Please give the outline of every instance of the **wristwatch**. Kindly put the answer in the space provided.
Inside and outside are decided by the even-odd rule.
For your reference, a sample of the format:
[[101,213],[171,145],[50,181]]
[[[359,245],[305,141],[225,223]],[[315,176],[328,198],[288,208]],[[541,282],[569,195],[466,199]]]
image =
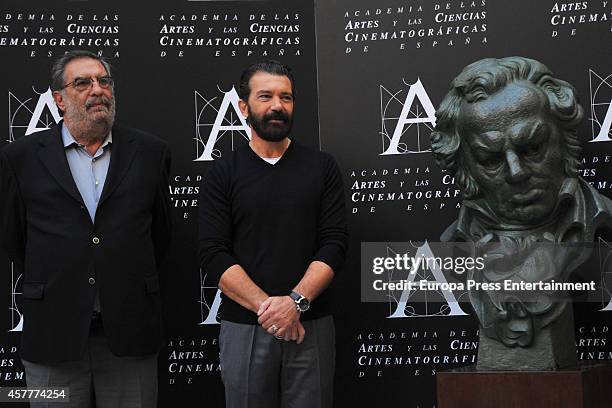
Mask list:
[[296,309],[301,313],[306,312],[310,307],[310,301],[306,298],[300,294],[294,291],[292,291],[289,296],[292,298],[296,305]]

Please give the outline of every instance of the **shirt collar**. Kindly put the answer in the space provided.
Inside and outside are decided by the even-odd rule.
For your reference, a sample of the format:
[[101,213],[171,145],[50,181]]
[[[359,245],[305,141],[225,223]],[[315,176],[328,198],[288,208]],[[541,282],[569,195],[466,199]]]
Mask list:
[[[73,145],[81,146],[74,138],[71,134],[67,126],[66,127],[62,121],[61,131],[63,146],[67,148]],[[110,131],[104,142],[100,148],[103,149],[108,145],[112,143],[112,131]]]

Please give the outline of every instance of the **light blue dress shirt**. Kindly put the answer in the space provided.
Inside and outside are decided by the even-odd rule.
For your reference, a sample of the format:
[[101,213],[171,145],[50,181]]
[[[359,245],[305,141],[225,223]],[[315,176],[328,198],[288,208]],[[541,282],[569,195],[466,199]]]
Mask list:
[[[111,132],[93,156],[87,150],[84,145],[79,144],[70,133],[67,127],[62,122],[62,138],[68,163],[71,173],[93,223],[95,219],[95,215],[107,175],[109,167],[111,154],[112,134]],[[93,308],[94,311],[100,312],[100,305],[99,292],[96,291]]]
[[91,155],[84,146],[76,142],[66,126],[62,124],[62,137],[67,159],[73,178],[91,218],[94,223],[97,208],[107,175],[109,167],[111,154],[112,133],[110,133],[104,142],[99,148],[94,155]]

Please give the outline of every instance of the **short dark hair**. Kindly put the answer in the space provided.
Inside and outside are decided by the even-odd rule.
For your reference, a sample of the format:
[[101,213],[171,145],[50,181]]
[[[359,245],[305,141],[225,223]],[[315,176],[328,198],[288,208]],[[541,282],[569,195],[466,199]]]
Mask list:
[[473,103],[486,99],[512,82],[525,80],[530,82],[544,93],[548,99],[550,111],[563,131],[565,154],[564,172],[570,177],[578,177],[581,166],[580,157],[581,148],[576,129],[584,116],[576,91],[572,85],[555,77],[548,67],[538,61],[523,57],[507,57],[499,59],[489,58],[477,61],[467,66],[452,82],[450,91],[447,93],[436,112],[436,126],[431,135],[432,152],[438,166],[454,175],[457,184],[463,192],[465,198],[469,199],[479,195],[479,190],[477,184],[459,153],[462,139],[457,126],[462,103]]
[[239,90],[239,96],[243,101],[247,102],[251,90],[249,84],[249,82],[253,75],[259,72],[264,72],[275,75],[285,76],[290,80],[292,89],[293,98],[295,99],[296,94],[293,74],[290,67],[275,60],[264,60],[259,62],[258,62],[251,65],[243,71],[240,79]]
[[64,88],[65,80],[64,75],[67,64],[73,60],[81,58],[89,58],[97,60],[102,64],[106,71],[107,75],[111,76],[111,68],[109,62],[104,58],[92,52],[84,50],[72,50],[67,52],[56,60],[53,64],[51,70],[51,87],[52,91],[58,91]]

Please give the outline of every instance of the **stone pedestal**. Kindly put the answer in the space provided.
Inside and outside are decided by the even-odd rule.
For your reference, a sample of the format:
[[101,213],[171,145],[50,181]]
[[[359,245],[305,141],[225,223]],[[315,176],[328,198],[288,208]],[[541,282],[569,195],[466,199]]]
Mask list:
[[437,373],[437,408],[443,408],[529,408],[533,407],[544,408],[548,407],[563,408],[599,408],[612,406],[612,364],[582,364],[575,367],[552,371],[530,371],[526,372],[508,371],[476,371],[475,366]]

